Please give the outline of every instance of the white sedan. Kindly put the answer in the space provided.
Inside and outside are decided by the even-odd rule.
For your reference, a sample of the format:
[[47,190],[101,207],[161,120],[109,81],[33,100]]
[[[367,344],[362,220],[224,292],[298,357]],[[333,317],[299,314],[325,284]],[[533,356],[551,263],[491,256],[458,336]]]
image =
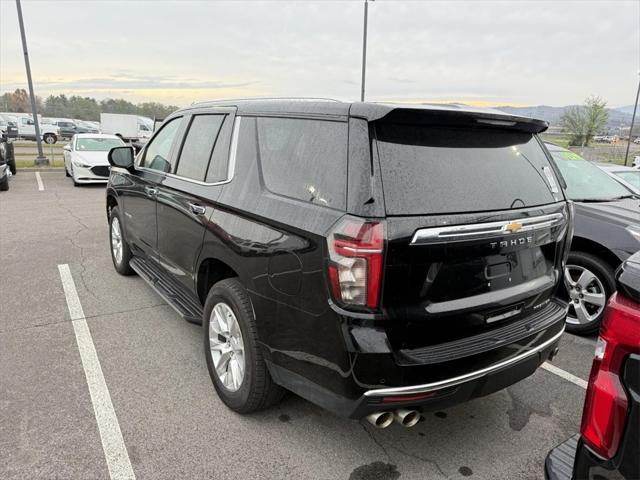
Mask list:
[[108,153],[111,148],[116,147],[125,146],[125,143],[118,137],[114,135],[102,134],[77,134],[73,136],[69,144],[65,145],[64,150],[64,158],[65,172],[68,177],[72,177],[75,187],[80,184],[99,183],[106,183],[109,178],[110,167],[108,160]]

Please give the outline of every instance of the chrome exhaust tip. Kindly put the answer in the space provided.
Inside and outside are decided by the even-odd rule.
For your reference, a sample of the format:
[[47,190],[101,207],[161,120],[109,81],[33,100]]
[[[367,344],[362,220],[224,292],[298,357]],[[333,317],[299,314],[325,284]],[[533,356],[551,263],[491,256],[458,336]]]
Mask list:
[[416,425],[419,421],[421,416],[419,412],[415,410],[398,409],[394,413],[394,418],[396,422],[403,426],[408,428]]
[[387,428],[393,422],[394,416],[393,412],[387,411],[377,412],[370,414],[365,417],[368,422],[377,428],[382,429]]

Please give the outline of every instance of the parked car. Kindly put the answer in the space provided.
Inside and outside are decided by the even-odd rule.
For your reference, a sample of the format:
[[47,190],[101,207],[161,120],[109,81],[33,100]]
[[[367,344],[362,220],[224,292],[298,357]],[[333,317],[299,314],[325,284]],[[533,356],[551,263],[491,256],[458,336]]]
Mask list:
[[12,144],[5,141],[0,141],[0,191],[5,191],[9,190],[9,179],[16,174],[16,166],[14,153]]
[[59,129],[61,138],[66,139],[70,139],[74,135],[79,132],[76,124],[72,119],[62,118],[46,118],[42,120],[49,124],[57,126]]
[[595,357],[590,374],[581,424],[581,433],[572,437],[551,451],[545,460],[545,476],[547,480],[640,479],[640,251],[624,262],[617,276],[617,293],[612,296],[607,306],[601,330],[596,345]]
[[77,120],[73,119],[76,126],[76,133],[101,133],[98,127],[96,127],[94,123],[91,123],[87,121]]
[[[36,140],[35,123],[32,114],[25,114],[17,113],[13,115],[17,118],[18,130],[18,137],[33,140]],[[60,128],[56,125],[48,124],[39,121],[40,136],[43,141],[48,144],[55,144],[61,136]]]
[[64,157],[65,173],[67,177],[71,177],[75,186],[88,183],[104,183],[108,182],[110,168],[108,157],[108,152],[112,148],[126,145],[121,139],[113,135],[99,134],[76,134],[72,138],[69,144],[65,145],[64,150]]
[[566,194],[575,204],[575,227],[573,241],[564,277],[570,303],[567,330],[579,334],[587,334],[597,331],[603,318],[606,301],[615,291],[614,270],[625,260],[640,249],[640,199],[594,164],[566,149],[550,144],[546,144],[567,184]]
[[532,374],[541,363],[553,357],[564,328],[567,304],[557,296],[571,233],[571,211],[561,189],[561,181],[536,135],[547,128],[547,123],[494,111],[454,106],[420,106],[277,99],[200,103],[170,115],[134,160],[132,147],[113,148],[108,156],[112,167],[106,200],[112,261],[119,274],[137,273],[188,321],[203,324],[205,357],[214,387],[225,404],[241,414],[269,406],[282,397],[283,387],[339,415],[366,419],[379,428],[396,421],[408,427],[417,424],[421,410],[437,409],[499,390]]
[[13,139],[17,138],[18,134],[17,126],[14,125],[6,120],[2,117],[0,117],[0,140],[5,141],[9,139]]
[[630,167],[608,163],[607,164],[599,163],[598,166],[633,193],[640,196],[640,170]]

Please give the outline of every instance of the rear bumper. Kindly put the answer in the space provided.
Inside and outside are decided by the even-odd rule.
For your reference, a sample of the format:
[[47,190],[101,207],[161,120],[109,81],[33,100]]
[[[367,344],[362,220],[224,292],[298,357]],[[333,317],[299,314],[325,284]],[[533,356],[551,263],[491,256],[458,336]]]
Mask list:
[[[438,410],[501,390],[533,374],[541,364],[554,355],[563,332],[566,310],[562,308],[548,327],[529,336],[516,343],[502,346],[501,353],[492,356],[495,360],[487,364],[486,356],[476,362],[476,357],[430,365],[399,365],[397,356],[389,352],[370,353],[383,347],[375,335],[381,333],[374,329],[368,339],[370,352],[349,353],[350,368],[345,370],[327,362],[328,368],[318,368],[319,360],[309,355],[300,355],[296,361],[282,357],[282,352],[269,352],[269,368],[275,382],[314,403],[341,416],[353,418],[362,418],[370,413],[399,408],[413,408],[425,411]],[[380,379],[376,385],[369,383],[373,378]],[[317,363],[315,368],[310,367],[310,362]],[[361,339],[363,326],[358,331]]]
[[524,362],[530,357],[538,356],[542,352],[553,345],[557,345],[560,338],[564,332],[564,328],[561,331],[539,345],[518,355],[490,366],[455,377],[435,382],[409,386],[388,388],[384,388],[369,390],[364,393],[364,397],[383,397],[397,395],[413,395],[444,390],[469,382],[493,375],[519,363]]

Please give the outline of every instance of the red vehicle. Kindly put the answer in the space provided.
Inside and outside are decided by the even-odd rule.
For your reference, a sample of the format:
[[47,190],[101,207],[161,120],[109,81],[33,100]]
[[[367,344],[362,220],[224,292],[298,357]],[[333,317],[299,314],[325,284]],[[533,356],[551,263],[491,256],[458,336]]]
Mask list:
[[545,464],[545,476],[548,480],[587,479],[640,479],[640,251],[623,264],[616,277],[617,290],[608,303],[597,342],[595,356],[588,384],[581,426],[581,433],[572,437],[552,450],[547,457]]

